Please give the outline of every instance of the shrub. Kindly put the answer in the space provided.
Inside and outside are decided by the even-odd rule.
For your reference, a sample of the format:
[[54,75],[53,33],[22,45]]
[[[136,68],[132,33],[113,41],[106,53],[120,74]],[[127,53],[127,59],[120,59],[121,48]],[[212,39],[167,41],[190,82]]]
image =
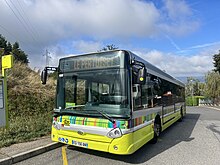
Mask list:
[[15,143],[29,140],[49,134],[50,132],[52,116],[52,111],[54,107],[55,94],[55,90],[56,84],[55,80],[51,78],[48,80],[47,85],[42,85],[40,80],[40,76],[39,72],[34,71],[26,65],[20,63],[16,63],[12,69],[7,73],[8,77],[7,81],[8,85],[8,94],[9,116],[9,129],[6,131],[0,131],[0,147],[9,145]]
[[204,96],[188,96],[186,99],[186,105],[189,106],[198,106],[199,104],[199,99],[204,99]]

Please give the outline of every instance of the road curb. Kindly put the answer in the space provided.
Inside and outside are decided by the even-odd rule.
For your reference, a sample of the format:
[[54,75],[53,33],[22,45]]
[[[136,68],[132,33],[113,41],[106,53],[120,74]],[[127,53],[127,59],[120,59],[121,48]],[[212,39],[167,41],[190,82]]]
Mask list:
[[65,144],[55,142],[53,143],[51,143],[47,145],[33,149],[25,152],[14,155],[10,157],[6,158],[0,160],[0,165],[10,165],[24,160],[35,156],[46,152],[52,150],[61,146]]

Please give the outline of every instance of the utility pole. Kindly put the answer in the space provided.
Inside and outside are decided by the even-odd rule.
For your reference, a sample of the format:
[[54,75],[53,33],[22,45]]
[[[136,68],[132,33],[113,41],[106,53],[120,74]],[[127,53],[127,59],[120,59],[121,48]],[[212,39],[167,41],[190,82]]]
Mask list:
[[49,59],[52,57],[48,55],[51,53],[46,49],[46,54],[44,55],[46,58],[46,67],[49,67]]

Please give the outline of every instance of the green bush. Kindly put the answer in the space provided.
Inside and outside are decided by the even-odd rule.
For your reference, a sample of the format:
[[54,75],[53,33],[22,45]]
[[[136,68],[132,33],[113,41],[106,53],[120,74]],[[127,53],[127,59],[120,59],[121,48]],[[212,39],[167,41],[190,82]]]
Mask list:
[[44,136],[50,134],[52,117],[52,111],[54,107],[55,94],[55,90],[56,84],[54,79],[49,79],[47,85],[42,85],[40,79],[40,73],[32,70],[26,65],[18,63],[8,72],[8,95],[9,117],[9,130],[0,130],[0,147],[7,146],[18,142],[22,142],[35,139],[38,137]]
[[198,106],[199,104],[199,99],[201,99],[205,97],[203,96],[188,96],[186,99],[186,105],[189,106]]

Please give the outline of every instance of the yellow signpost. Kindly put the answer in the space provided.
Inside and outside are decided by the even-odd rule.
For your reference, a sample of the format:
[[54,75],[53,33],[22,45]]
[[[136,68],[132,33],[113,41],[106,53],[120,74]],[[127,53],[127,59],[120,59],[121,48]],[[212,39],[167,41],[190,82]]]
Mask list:
[[6,56],[2,56],[2,75],[4,78],[5,74],[5,69],[12,68],[13,64],[13,55],[4,55]]
[[13,55],[4,55],[6,56],[2,56],[2,70],[3,86],[4,86],[3,89],[3,96],[2,96],[4,104],[3,105],[5,106],[3,106],[5,113],[2,113],[6,115],[2,116],[4,119],[5,123],[3,123],[3,126],[5,126],[7,130],[9,126],[8,119],[8,109],[7,94],[7,78],[6,69],[12,68],[13,66]]

